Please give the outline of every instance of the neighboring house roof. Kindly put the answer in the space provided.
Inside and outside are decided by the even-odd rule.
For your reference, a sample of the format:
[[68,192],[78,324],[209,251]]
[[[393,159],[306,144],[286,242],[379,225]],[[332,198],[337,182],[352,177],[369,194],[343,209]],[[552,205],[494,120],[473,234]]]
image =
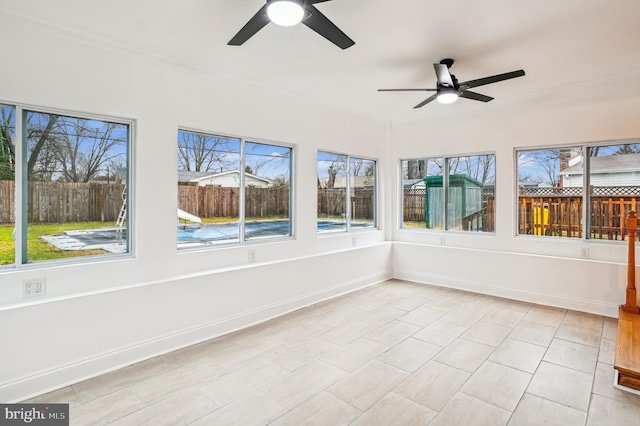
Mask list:
[[[629,154],[605,156],[601,157],[590,157],[590,170],[592,174],[597,173],[610,173],[636,171],[640,171],[640,153],[633,153]],[[583,174],[583,169],[582,160],[577,163],[563,170],[560,174],[564,175],[575,174]]]
[[[374,180],[374,176],[352,176],[351,180],[353,187],[360,188],[369,187],[373,186]],[[346,176],[339,176],[341,177],[336,177],[333,188],[336,189],[346,188]],[[319,179],[320,186],[323,188],[327,187],[329,177]]]
[[[215,173],[213,172],[179,171],[178,172],[178,182],[197,182],[203,180],[209,179],[213,179],[229,175],[238,175],[238,170],[233,170],[231,171]],[[262,181],[268,184],[272,184],[271,180],[254,175],[250,173],[245,173],[245,177],[249,177],[253,179]]]
[[547,183],[545,182],[534,182],[524,181],[520,181],[518,185],[522,188],[535,188],[540,187],[551,186]]
[[188,182],[193,180],[196,179],[207,176],[210,176],[215,173],[210,172],[192,171],[178,171],[178,181],[181,182]]
[[408,179],[404,181],[404,188],[407,189],[418,187],[424,188],[424,182],[422,178],[418,179]]

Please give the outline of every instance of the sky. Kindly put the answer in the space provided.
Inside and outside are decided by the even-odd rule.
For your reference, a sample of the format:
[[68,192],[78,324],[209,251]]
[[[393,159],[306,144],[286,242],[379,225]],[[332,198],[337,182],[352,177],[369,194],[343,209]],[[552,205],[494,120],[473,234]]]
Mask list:
[[[199,143],[204,144],[204,150],[209,152],[201,171],[208,171],[223,172],[239,169],[241,148],[243,142],[242,139],[182,131],[178,131],[178,153],[180,161],[184,161],[182,154],[186,148],[190,153],[190,170],[196,170],[195,163],[192,156],[193,150]],[[245,153],[245,167],[249,167],[253,174],[272,180],[279,178],[290,179],[292,148],[278,145],[244,141]],[[184,164],[178,163],[179,170],[185,170]]]

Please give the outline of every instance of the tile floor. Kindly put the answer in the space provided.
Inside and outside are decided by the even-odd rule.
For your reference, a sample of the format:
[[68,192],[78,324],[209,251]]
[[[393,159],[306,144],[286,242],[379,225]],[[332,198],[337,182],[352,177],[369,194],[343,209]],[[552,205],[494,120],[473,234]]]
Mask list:
[[617,320],[583,313],[426,285],[393,280],[291,313],[255,327],[164,355],[42,396],[29,402],[69,402],[71,425],[318,425],[582,425],[640,425],[640,397],[612,387]]

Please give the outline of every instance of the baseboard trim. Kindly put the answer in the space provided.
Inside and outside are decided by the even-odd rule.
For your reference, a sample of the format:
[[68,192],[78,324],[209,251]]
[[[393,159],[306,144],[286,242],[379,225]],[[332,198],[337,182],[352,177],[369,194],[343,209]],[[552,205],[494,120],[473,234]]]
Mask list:
[[566,297],[541,293],[525,290],[502,287],[486,283],[461,279],[455,277],[431,274],[426,274],[422,272],[395,269],[393,274],[393,278],[416,282],[425,284],[429,284],[469,291],[500,297],[527,302],[570,309],[614,318],[618,317],[618,305],[609,304],[593,300]]
[[20,402],[130,365],[252,326],[326,300],[336,297],[391,279],[393,274],[390,270],[362,277],[277,303],[194,327],[145,341],[45,371],[0,384],[0,401],[11,403]]

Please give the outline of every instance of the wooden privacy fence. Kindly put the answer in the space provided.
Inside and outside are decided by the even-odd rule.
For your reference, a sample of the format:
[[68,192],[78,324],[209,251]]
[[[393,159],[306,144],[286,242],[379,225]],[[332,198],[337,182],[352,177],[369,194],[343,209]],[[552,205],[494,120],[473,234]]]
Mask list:
[[[200,186],[178,185],[178,208],[192,214],[202,218],[231,217],[239,217],[239,188],[230,187]],[[271,188],[250,187],[245,187],[245,217],[289,217],[289,187]]]
[[425,201],[426,189],[422,188],[416,189],[405,189],[403,203],[404,221],[411,222],[426,222],[426,203]]
[[[342,217],[346,212],[346,188],[318,188],[317,193],[317,206],[319,217]],[[352,218],[372,220],[374,217],[374,192],[372,188],[356,188],[351,190],[351,206]]]
[[0,224],[14,223],[15,221],[14,215],[15,211],[15,186],[13,181],[0,181]]
[[[28,182],[28,211],[27,218],[29,223],[58,223],[96,221],[115,222],[122,204],[122,197],[123,185],[91,183]],[[13,181],[0,181],[0,223],[6,224],[15,223],[15,189]]]
[[239,217],[239,207],[238,198],[239,188],[227,187],[199,186],[190,186],[178,185],[178,208],[196,216],[204,218],[225,217]]
[[[96,221],[115,222],[121,207],[123,186],[114,184],[83,183],[29,182],[28,219],[29,223],[58,223]],[[208,186],[203,187],[193,186],[178,186],[178,208],[203,218],[224,217],[239,217],[238,195],[238,188],[227,188]],[[289,188],[263,188],[247,187],[245,191],[246,201],[245,205],[247,217],[289,216]],[[13,181],[0,181],[0,224],[15,224],[15,192]]]
[[[560,195],[556,196],[519,196],[519,234],[542,235],[575,238],[583,238],[583,224],[582,220],[583,206],[583,197]],[[589,237],[594,239],[625,240],[625,218],[629,211],[636,211],[640,205],[640,195],[595,196],[591,195],[589,208],[590,224]]]

